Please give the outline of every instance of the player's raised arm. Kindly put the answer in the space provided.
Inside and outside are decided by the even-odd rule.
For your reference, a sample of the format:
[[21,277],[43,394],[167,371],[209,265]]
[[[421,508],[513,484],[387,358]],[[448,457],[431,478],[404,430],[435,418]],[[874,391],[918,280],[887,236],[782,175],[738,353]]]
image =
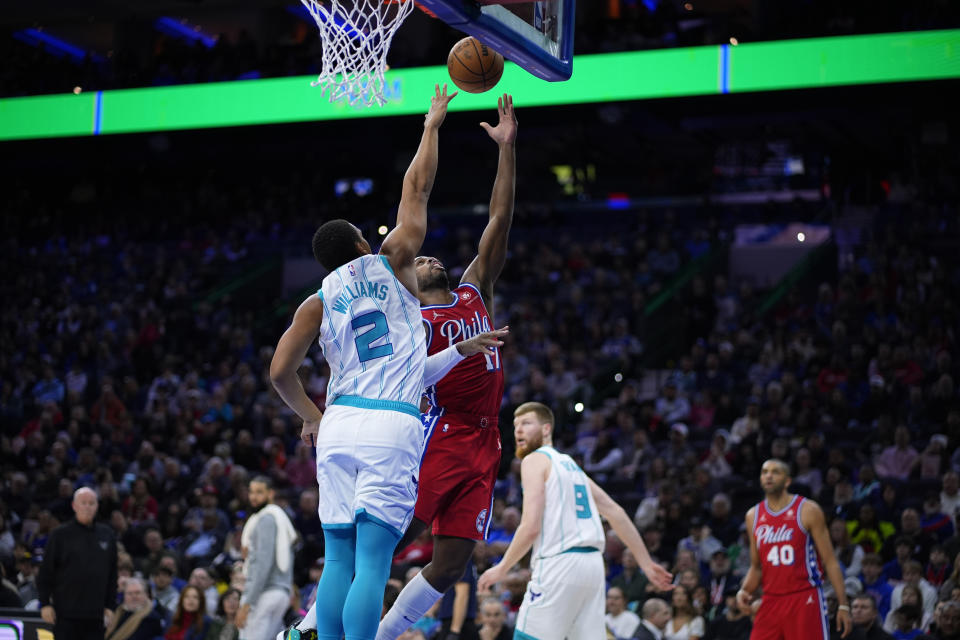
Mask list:
[[672,575],[660,565],[653,561],[639,532],[623,508],[617,503],[598,485],[593,480],[588,478],[589,487],[600,515],[609,522],[615,533],[633,554],[647,579],[661,591],[672,589]]
[[323,316],[323,301],[315,294],[302,303],[295,313],[291,324],[281,337],[276,348],[270,367],[270,378],[279,395],[284,401],[304,422],[301,438],[309,444],[314,445],[318,426],[323,414],[306,393],[296,372],[305,358],[310,346],[319,333]]
[[482,591],[503,580],[514,565],[529,551],[540,532],[541,521],[545,506],[545,493],[546,479],[551,466],[549,458],[544,454],[534,455],[526,455],[521,464],[521,477],[523,496],[521,519],[513,538],[499,563],[484,572],[478,580],[477,590]]
[[747,513],[745,519],[750,551],[750,566],[741,587],[736,596],[738,605],[743,612],[749,613],[753,595],[760,585],[762,574],[762,567],[754,534],[755,508],[751,508]]
[[514,112],[512,95],[504,94],[498,101],[499,124],[494,128],[484,121],[481,125],[499,146],[499,157],[497,174],[494,183],[489,208],[489,221],[481,237],[477,256],[464,272],[461,282],[468,282],[477,286],[492,315],[493,286],[502,271],[506,257],[509,231],[511,226],[514,208],[516,172],[515,143],[518,123]]
[[441,90],[438,84],[435,88],[435,96],[431,98],[431,105],[424,122],[424,130],[419,147],[404,177],[397,217],[396,227],[388,234],[381,248],[381,254],[387,257],[397,277],[405,287],[416,296],[417,282],[413,263],[413,259],[419,251],[425,237],[427,222],[427,205],[436,174],[438,161],[438,130],[445,117],[448,104],[458,93],[448,95],[446,84]]
[[853,629],[849,603],[847,599],[843,573],[840,568],[831,541],[823,512],[817,503],[810,500],[804,500],[801,516],[803,526],[809,531],[830,583],[835,591],[840,608],[837,613],[837,625],[842,637],[847,637]]

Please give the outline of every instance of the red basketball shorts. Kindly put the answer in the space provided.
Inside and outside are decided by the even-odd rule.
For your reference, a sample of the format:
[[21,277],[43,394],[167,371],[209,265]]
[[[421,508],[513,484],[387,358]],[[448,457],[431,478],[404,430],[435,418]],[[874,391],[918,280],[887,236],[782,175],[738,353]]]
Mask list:
[[432,525],[432,535],[451,536],[484,541],[490,525],[494,486],[500,462],[501,448],[498,428],[495,422],[483,426],[463,424],[464,420],[452,421],[448,416],[440,416],[433,424],[420,470],[418,495],[414,514],[417,519]]
[[785,595],[763,595],[761,604],[754,621],[750,640],[829,640],[829,631],[827,625],[827,611],[821,588],[813,588]]

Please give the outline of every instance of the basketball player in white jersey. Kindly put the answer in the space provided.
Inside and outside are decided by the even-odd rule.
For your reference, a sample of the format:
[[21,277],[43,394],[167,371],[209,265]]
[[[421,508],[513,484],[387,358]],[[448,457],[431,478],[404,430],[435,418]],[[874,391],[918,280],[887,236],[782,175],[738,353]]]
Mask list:
[[[420,146],[404,178],[396,226],[386,238],[377,256],[355,226],[342,219],[323,224],[312,239],[315,258],[330,271],[317,295],[309,297],[296,311],[293,322],[279,341],[271,367],[271,379],[282,399],[303,419],[302,440],[316,442],[320,507],[325,543],[325,567],[316,592],[316,637],[322,640],[372,640],[376,634],[394,547],[412,518],[423,442],[419,403],[424,387],[426,351],[414,262],[426,234],[427,202],[435,178],[438,156],[438,131],[453,96],[437,87],[426,117]],[[324,414],[304,392],[296,372],[317,334],[331,372]]]
[[602,555],[605,539],[601,516],[606,519],[624,544],[631,550],[648,579],[660,590],[671,589],[672,574],[652,560],[639,533],[624,510],[584,473],[572,459],[552,448],[553,412],[542,403],[529,402],[517,407],[514,416],[516,455],[522,459],[521,472],[523,499],[521,522],[501,561],[482,575],[477,583],[479,592],[503,580],[514,565],[532,548],[532,576],[516,619],[515,638],[539,640],[562,638],[569,640],[604,640],[606,636],[605,619],[605,573]]

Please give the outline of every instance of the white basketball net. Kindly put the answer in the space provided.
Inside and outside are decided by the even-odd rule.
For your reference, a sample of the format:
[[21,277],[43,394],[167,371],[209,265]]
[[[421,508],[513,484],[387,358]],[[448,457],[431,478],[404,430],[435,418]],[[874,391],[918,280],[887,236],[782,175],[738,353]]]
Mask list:
[[331,102],[345,100],[352,105],[360,104],[368,106],[374,103],[382,106],[386,102],[384,76],[387,66],[386,57],[393,37],[399,27],[414,8],[414,0],[394,0],[389,3],[379,0],[301,0],[302,4],[309,10],[319,28],[322,44],[322,70],[317,80],[311,83],[327,92]]

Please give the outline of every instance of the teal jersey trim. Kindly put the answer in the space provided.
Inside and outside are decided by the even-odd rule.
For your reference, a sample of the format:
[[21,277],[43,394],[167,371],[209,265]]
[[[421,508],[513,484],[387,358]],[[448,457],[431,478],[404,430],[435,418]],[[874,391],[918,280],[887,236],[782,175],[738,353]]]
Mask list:
[[358,521],[362,519],[372,522],[385,528],[394,534],[398,540],[402,537],[403,533],[396,527],[377,517],[372,515],[364,509],[362,508],[355,511],[355,521]]
[[540,640],[534,636],[528,634],[515,629],[513,639],[516,640]]
[[385,256],[381,254],[379,254],[379,258],[380,258],[384,265],[394,277],[396,277],[393,269],[389,262],[388,258]]
[[394,411],[406,414],[418,419],[420,419],[420,413],[419,408],[414,405],[409,403],[391,400],[377,399],[371,399],[358,396],[344,395],[336,398],[329,404],[365,409]]
[[572,547],[563,551],[562,553],[585,553],[600,552],[600,550],[594,547],[586,546],[579,546],[577,547]]

